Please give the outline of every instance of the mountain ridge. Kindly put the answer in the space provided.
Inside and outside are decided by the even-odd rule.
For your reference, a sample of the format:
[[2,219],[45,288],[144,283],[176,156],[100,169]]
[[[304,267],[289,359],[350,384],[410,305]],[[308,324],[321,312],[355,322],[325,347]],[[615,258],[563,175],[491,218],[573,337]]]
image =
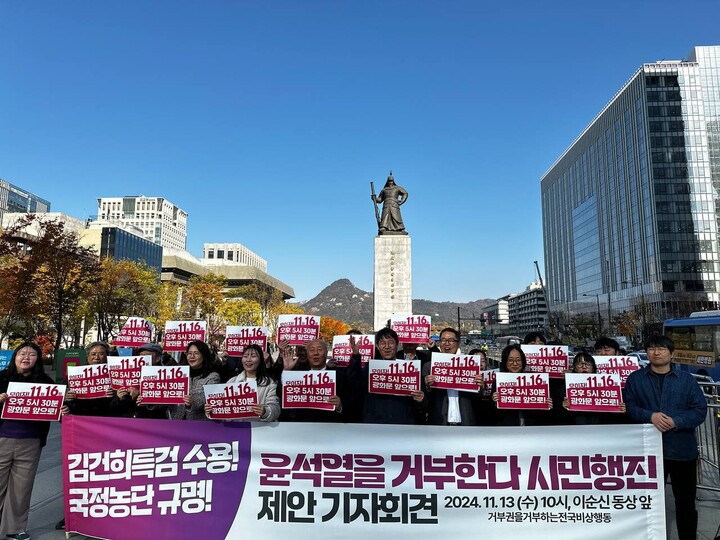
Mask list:
[[[373,294],[358,288],[348,278],[341,278],[326,286],[320,293],[310,300],[298,303],[309,314],[330,317],[344,322],[364,332],[373,332]],[[432,318],[433,326],[446,326],[457,327],[457,308],[461,309],[461,316],[465,318],[482,316],[482,307],[495,303],[496,299],[480,299],[466,303],[445,301],[440,302],[424,299],[412,299],[413,314],[428,315]]]

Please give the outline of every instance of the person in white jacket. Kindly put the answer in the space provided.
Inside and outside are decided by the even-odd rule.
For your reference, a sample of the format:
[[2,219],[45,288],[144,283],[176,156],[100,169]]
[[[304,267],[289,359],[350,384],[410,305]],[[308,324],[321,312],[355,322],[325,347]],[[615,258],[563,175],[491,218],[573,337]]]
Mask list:
[[[271,422],[278,419],[281,409],[277,393],[277,385],[268,372],[264,359],[263,351],[259,346],[252,344],[245,348],[242,358],[243,371],[236,376],[228,380],[228,384],[250,380],[255,380],[257,385],[258,405],[252,407],[258,416],[257,420],[265,422]],[[206,403],[205,410],[208,416],[211,412],[211,406]],[[255,418],[249,418],[251,422]]]

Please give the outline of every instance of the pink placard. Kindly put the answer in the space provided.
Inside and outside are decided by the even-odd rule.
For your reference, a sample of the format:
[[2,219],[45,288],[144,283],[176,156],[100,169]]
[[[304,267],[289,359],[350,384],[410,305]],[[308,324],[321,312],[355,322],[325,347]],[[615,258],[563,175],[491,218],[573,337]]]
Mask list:
[[528,372],[543,373],[547,373],[553,378],[562,378],[568,369],[568,346],[530,345],[523,344],[521,347],[526,356]]
[[565,375],[566,385],[566,394],[569,410],[574,411],[607,412],[622,412],[622,393],[619,375],[614,373],[600,374],[591,374],[569,373]]
[[548,401],[549,397],[549,375],[545,373],[509,373],[497,372],[496,377],[496,387],[499,397],[497,403],[498,409],[549,409]]
[[164,343],[163,347],[166,352],[184,352],[191,341],[205,341],[206,331],[206,321],[166,321],[165,328]]
[[229,356],[238,357],[242,356],[244,351],[247,346],[252,344],[257,345],[264,351],[267,349],[268,328],[259,326],[227,326],[226,330],[225,349]]
[[108,365],[112,390],[118,390],[122,388],[133,388],[140,389],[141,367],[152,364],[152,356],[145,356],[113,357],[108,357]]
[[[333,337],[332,354],[333,359],[338,367],[348,367],[352,354],[352,349],[350,345],[349,335],[337,335]],[[353,335],[358,346],[362,365],[365,365],[374,355],[375,348],[373,335]]]
[[159,404],[163,405],[178,404],[184,404],[184,396],[189,394],[189,366],[142,366],[141,371],[140,390],[139,397],[141,397],[143,405]]
[[490,398],[492,395],[494,385],[496,381],[496,375],[499,370],[493,368],[493,370],[482,371],[483,377],[483,387],[482,392],[483,398]]
[[481,384],[475,383],[475,377],[481,373],[480,366],[482,357],[478,355],[462,355],[441,353],[433,352],[431,358],[431,373],[435,378],[432,388],[449,389],[472,392],[480,392]]
[[620,378],[621,387],[624,388],[629,374],[641,368],[640,367],[637,358],[622,356],[594,356],[598,374],[612,373],[617,374]]
[[68,366],[67,370],[68,376],[68,392],[74,394],[77,399],[90,399],[106,397],[108,391],[111,387],[108,364],[93,364],[95,365],[72,366]]
[[391,315],[391,327],[398,335],[399,343],[428,343],[431,333],[431,317],[426,315]]
[[257,386],[256,381],[252,380],[228,384],[206,385],[203,388],[207,403],[211,405],[212,411],[209,416],[215,420],[228,420],[252,418],[258,418],[252,407],[258,404]]
[[421,364],[419,360],[379,360],[371,359],[368,364],[369,368],[369,392],[381,394],[407,396],[413,392],[421,390]]
[[152,341],[152,335],[153,325],[143,318],[137,317],[129,317],[116,339],[113,342],[116,347],[137,347]]
[[327,401],[331,396],[336,395],[336,372],[326,370],[324,371],[286,371],[282,373],[282,407],[287,409],[300,408],[327,410],[334,410],[335,406]]
[[284,340],[288,341],[290,345],[302,345],[306,342],[319,338],[320,317],[304,315],[280,315],[278,318],[277,335],[277,342],[279,343]]
[[34,383],[9,382],[7,392],[7,398],[2,406],[2,419],[41,421],[56,421],[60,418],[66,387],[65,385],[61,385]]

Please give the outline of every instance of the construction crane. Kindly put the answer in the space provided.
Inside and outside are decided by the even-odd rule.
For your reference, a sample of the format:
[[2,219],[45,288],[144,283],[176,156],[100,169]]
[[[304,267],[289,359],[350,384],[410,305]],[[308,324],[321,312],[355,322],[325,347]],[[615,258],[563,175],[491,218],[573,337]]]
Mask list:
[[536,261],[535,259],[534,263],[537,273],[539,280],[540,285],[546,300],[546,302],[548,302],[547,293],[541,273],[539,267],[537,259]]

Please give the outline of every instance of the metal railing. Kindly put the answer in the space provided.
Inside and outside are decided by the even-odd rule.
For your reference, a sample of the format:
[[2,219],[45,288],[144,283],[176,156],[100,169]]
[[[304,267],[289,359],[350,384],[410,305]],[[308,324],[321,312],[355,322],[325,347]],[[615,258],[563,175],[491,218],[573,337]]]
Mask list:
[[694,375],[706,398],[708,407],[705,421],[695,429],[699,452],[697,476],[697,488],[720,493],[720,441],[717,436],[720,428],[720,382],[715,382],[707,376]]

